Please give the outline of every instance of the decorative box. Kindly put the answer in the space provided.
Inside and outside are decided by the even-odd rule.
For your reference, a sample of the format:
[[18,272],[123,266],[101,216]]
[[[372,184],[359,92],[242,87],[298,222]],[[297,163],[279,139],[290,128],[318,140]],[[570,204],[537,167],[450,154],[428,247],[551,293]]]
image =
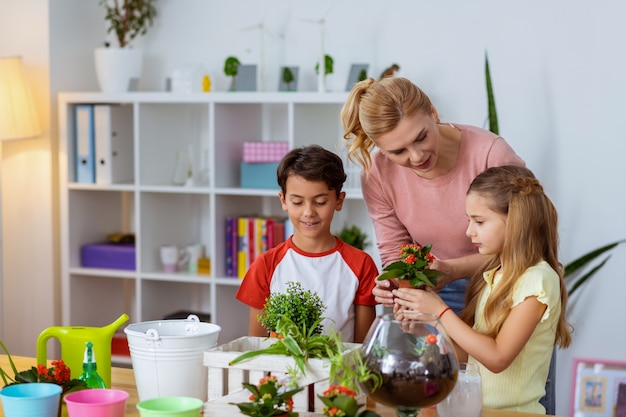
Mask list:
[[285,155],[289,150],[288,142],[280,142],[276,141],[274,142],[268,141],[264,142],[258,141],[260,142],[245,142],[243,145],[243,161],[249,163],[257,163],[280,162]]
[[279,164],[277,163],[251,163],[241,162],[241,187],[244,188],[269,189],[278,189],[276,172]]
[[86,267],[114,269],[131,270],[136,270],[135,255],[135,244],[131,243],[127,244],[113,243],[104,242],[102,243],[94,243],[81,246],[81,266]]

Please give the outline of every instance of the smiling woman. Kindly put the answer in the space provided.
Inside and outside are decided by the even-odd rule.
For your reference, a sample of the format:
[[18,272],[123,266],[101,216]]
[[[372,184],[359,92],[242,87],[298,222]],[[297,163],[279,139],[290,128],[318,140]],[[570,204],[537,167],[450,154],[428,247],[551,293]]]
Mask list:
[[[408,242],[424,245],[432,244],[436,259],[430,267],[446,273],[438,281],[438,288],[443,299],[458,313],[463,307],[467,277],[485,260],[465,235],[467,224],[465,205],[465,195],[472,180],[486,168],[510,163],[524,165],[524,161],[519,157],[503,138],[478,127],[441,122],[436,108],[427,95],[407,78],[389,77],[378,81],[370,79],[357,83],[353,88],[342,110],[342,120],[349,157],[363,166],[362,179],[363,196],[373,223],[383,266],[399,260],[398,247]],[[388,307],[393,306],[393,296],[389,290],[394,281],[378,281],[374,292],[377,301]]]

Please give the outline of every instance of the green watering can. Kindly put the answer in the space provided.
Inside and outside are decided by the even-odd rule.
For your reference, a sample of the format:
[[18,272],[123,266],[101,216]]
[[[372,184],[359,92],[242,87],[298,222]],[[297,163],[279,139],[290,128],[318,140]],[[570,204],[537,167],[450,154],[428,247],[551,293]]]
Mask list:
[[87,342],[92,342],[98,372],[104,381],[107,388],[111,388],[111,345],[113,336],[117,329],[129,319],[128,314],[122,314],[119,318],[109,325],[102,327],[66,326],[68,327],[56,326],[47,328],[38,336],[37,345],[37,364],[47,364],[47,343],[50,338],[56,338],[60,342],[61,350],[61,358],[70,369],[72,379],[77,378],[82,374],[84,354]]

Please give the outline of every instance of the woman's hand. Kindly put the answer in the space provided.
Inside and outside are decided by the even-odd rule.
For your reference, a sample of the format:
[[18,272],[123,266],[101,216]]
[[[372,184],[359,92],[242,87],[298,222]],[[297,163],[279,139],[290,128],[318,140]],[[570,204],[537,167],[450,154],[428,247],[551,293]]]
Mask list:
[[393,307],[396,319],[400,320],[403,318],[411,318],[411,314],[418,313],[424,313],[438,316],[447,306],[444,302],[432,289],[403,288],[393,289],[392,293],[395,297],[394,302],[397,305]]
[[381,304],[385,307],[394,307],[394,298],[392,290],[398,288],[398,279],[380,280],[376,279],[376,285],[372,291],[372,293],[375,297],[376,302]]

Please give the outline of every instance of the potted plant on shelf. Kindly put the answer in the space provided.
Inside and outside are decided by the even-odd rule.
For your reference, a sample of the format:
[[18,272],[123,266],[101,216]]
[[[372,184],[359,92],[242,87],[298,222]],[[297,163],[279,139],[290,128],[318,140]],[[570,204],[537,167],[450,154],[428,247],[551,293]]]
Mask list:
[[320,64],[318,61],[315,66],[315,72],[318,77],[318,92],[326,92],[326,76],[334,72],[334,60],[331,55],[325,54],[324,57],[324,70],[322,74],[320,71]]
[[144,36],[152,25],[157,14],[154,4],[156,0],[100,0],[99,4],[105,8],[105,19],[108,23],[107,33],[114,32],[118,47],[112,47],[107,41],[104,48],[97,48],[95,52],[96,70],[102,92],[125,92],[131,89],[131,84],[140,77],[142,66],[142,53],[140,49],[131,48],[131,42],[139,36]]
[[342,241],[350,245],[362,250],[371,244],[367,241],[368,235],[361,230],[357,225],[353,225],[350,227],[346,226],[345,225],[337,235]]
[[226,58],[224,65],[224,72],[226,76],[231,77],[231,84],[228,91],[236,91],[236,78],[238,74],[239,67],[241,63],[240,63],[239,59],[233,56],[230,56]]

